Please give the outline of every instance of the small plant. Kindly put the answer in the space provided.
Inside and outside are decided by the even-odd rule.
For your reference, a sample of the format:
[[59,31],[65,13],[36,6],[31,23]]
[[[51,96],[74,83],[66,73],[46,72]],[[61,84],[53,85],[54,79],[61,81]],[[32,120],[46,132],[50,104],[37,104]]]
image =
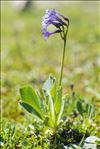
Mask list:
[[[67,36],[69,24],[69,19],[61,14],[57,12],[54,10],[46,10],[46,13],[42,21],[42,33],[45,39],[46,39],[50,36],[56,33],[59,33],[61,38],[62,39],[64,44],[62,60],[61,65],[61,70],[60,74],[59,85],[57,85],[57,83],[56,78],[55,78],[52,76],[50,76],[46,82],[44,84],[42,89],[43,93],[43,97],[42,100],[40,96],[38,93],[33,87],[29,86],[27,86],[20,88],[21,101],[20,102],[21,106],[34,116],[36,118],[42,122],[46,124],[44,125],[50,128],[48,129],[51,129],[53,133],[57,133],[56,132],[62,120],[62,115],[64,108],[65,98],[66,97],[62,95],[62,81],[64,62],[65,52]],[[48,32],[47,29],[49,25],[52,25],[56,27],[56,30],[52,32]]]
[[82,100],[83,101],[80,100],[78,101],[77,102],[77,109],[83,121],[83,125],[82,125],[85,131],[88,131],[86,130],[90,127],[92,120],[93,115],[94,117],[94,109],[92,104],[88,103],[86,103],[86,102]]

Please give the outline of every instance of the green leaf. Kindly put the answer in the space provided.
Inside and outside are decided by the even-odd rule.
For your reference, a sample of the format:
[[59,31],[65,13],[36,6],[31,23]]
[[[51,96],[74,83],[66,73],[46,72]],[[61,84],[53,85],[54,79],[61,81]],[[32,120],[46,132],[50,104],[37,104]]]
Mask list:
[[28,105],[32,106],[35,111],[39,114],[40,114],[42,118],[44,118],[43,111],[42,113],[41,107],[40,100],[36,92],[33,88],[29,86],[24,86],[26,87],[20,88],[20,90],[21,98],[23,102],[28,104]]
[[54,84],[55,80],[55,78],[54,77],[50,75],[47,81],[44,83],[43,88],[44,89],[47,91],[50,91]]
[[79,113],[83,116],[83,111],[82,102],[81,101],[77,101],[77,109]]
[[57,121],[57,125],[60,123],[61,117],[64,110],[65,100],[66,99],[62,98],[61,106],[60,110]]
[[62,102],[62,87],[60,85],[57,91],[57,96],[54,107],[55,107],[56,116],[57,115],[58,115],[60,111],[62,104],[61,106]]
[[89,105],[90,104],[86,103],[85,108],[86,114],[88,114],[89,109]]
[[28,105],[27,103],[21,102],[20,101],[20,105],[27,111],[32,114],[39,119],[43,120],[42,119],[42,118],[40,114],[35,110],[34,110],[32,106]]
[[[93,115],[94,114],[95,114],[93,107],[93,105],[90,105],[89,112],[89,117],[90,119]],[[93,114],[93,112],[94,112],[94,113]]]
[[53,101],[55,104],[56,98],[56,80],[55,80],[53,85],[50,91]]
[[[20,88],[20,92],[21,94],[22,100],[28,102],[26,101],[31,102],[29,103],[33,105],[34,104],[38,106],[39,108],[40,106],[40,100],[35,90],[30,86],[26,86],[22,88]],[[33,103],[33,101],[34,101],[34,102]]]
[[54,103],[56,99],[56,80],[53,76],[49,76],[48,80],[44,83],[43,88],[43,89],[47,95],[50,94],[51,94],[53,101]]
[[55,118],[54,103],[53,101],[56,97],[56,91],[55,78],[51,76],[50,76],[48,80],[44,83],[43,88],[45,99],[48,99],[48,109],[49,111],[47,112],[51,114],[48,114],[50,123],[53,125],[55,124]]
[[55,114],[53,101],[51,95],[49,93],[49,104],[50,108],[49,106],[51,117],[50,115],[50,120],[51,118],[54,124],[55,122]]
[[86,104],[86,113],[89,119],[90,117],[91,119],[91,117],[93,113],[93,106],[89,104]]

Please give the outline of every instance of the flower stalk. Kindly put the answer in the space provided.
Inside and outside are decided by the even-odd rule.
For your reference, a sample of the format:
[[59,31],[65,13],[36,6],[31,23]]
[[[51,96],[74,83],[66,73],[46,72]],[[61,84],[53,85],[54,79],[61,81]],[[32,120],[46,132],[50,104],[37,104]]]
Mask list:
[[[42,20],[42,33],[44,37],[44,39],[48,39],[48,37],[56,33],[60,33],[60,36],[61,38],[64,42],[63,52],[61,64],[61,70],[60,75],[59,86],[63,85],[62,84],[63,69],[64,65],[65,51],[66,47],[66,43],[68,31],[69,23],[69,19],[61,14],[57,12],[54,10],[46,10],[46,13]],[[47,29],[49,25],[52,25],[56,27],[56,30],[52,32],[49,32]]]
[[64,63],[65,54],[66,44],[67,36],[68,32],[68,28],[69,24],[68,24],[66,32],[63,31],[63,36],[64,34],[63,39],[61,35],[61,37],[63,40],[64,41],[63,52],[61,64],[61,68],[60,77],[59,86],[61,86],[62,82],[63,71]]

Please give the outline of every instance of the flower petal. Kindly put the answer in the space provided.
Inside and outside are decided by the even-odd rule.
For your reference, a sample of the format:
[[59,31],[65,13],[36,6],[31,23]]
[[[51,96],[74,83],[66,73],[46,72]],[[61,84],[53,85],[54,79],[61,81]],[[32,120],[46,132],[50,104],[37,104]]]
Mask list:
[[60,26],[67,25],[65,21],[61,20],[63,19],[67,21],[68,21],[67,18],[60,14],[54,10],[46,10],[46,12],[43,18],[42,19],[42,33],[45,39],[46,39],[51,35],[55,33],[57,33],[58,30],[50,33],[47,31],[48,26],[52,24],[53,25],[57,28],[59,28],[59,32],[61,32]]
[[46,41],[49,37],[50,36],[56,33],[62,32],[60,31],[62,30],[57,30],[53,32],[44,31],[43,34]]

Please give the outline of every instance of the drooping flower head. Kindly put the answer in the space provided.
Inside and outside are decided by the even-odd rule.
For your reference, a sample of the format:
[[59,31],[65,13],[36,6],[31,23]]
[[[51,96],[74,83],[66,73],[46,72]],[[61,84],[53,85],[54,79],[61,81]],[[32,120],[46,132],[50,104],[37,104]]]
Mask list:
[[[69,24],[69,19],[66,17],[57,12],[58,11],[52,10],[46,10],[46,12],[42,20],[42,33],[45,39],[47,39],[50,35],[54,35],[53,34],[62,32],[62,31],[61,27],[64,26],[68,26]],[[56,30],[52,32],[48,32],[47,28],[48,28],[49,25],[52,25],[56,27],[57,29]]]

